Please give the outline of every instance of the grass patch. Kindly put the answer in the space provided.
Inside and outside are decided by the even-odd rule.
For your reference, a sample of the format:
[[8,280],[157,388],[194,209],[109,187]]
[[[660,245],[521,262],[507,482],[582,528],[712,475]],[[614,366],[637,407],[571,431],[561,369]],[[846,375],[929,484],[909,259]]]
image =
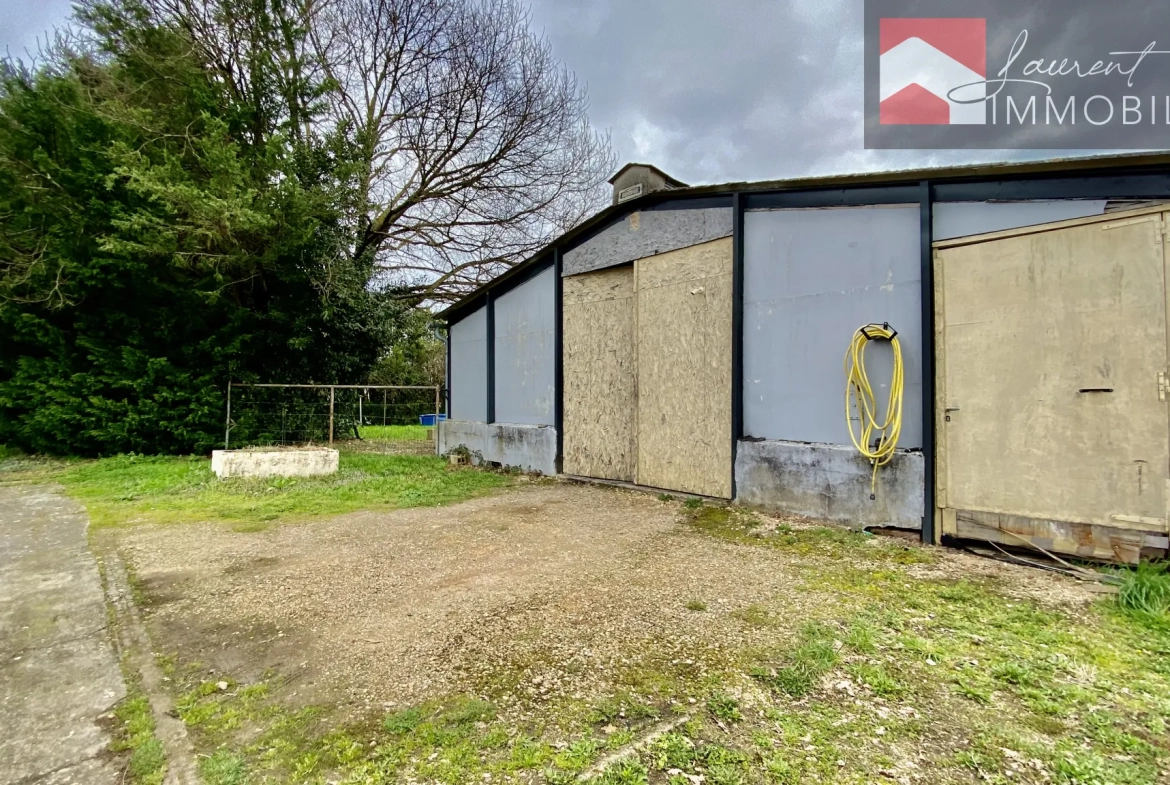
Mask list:
[[[262,682],[245,686],[229,683],[227,691],[211,681],[192,682],[176,703],[176,709],[200,747],[213,749],[213,754],[201,756],[201,774],[206,782],[218,785],[262,781],[285,782],[323,782],[326,774],[345,771],[349,783],[393,783],[415,778],[430,782],[455,783],[464,781],[469,774],[498,776],[518,771],[538,770],[553,761],[554,749],[516,727],[499,722],[494,704],[473,696],[457,696],[386,714],[380,722],[335,726],[321,708],[288,709],[270,701],[268,685]],[[600,747],[599,742],[588,749],[576,748],[577,761],[562,760],[579,770],[585,767]]]
[[645,765],[636,758],[632,757],[620,760],[611,765],[600,775],[591,781],[591,785],[647,785],[649,772]]
[[199,762],[200,774],[206,785],[242,785],[247,782],[247,773],[243,757],[221,749],[208,756],[202,757]]
[[126,770],[127,781],[141,785],[161,785],[166,771],[166,757],[161,744],[155,735],[155,725],[148,698],[135,685],[131,685],[130,693],[115,707],[114,714],[119,723],[110,747],[112,751],[130,753]]
[[859,663],[850,666],[848,670],[853,678],[870,688],[874,694],[884,698],[897,698],[904,694],[905,690],[904,685],[887,671],[883,664]]
[[633,694],[626,692],[605,698],[595,703],[587,716],[587,721],[597,725],[613,724],[619,721],[632,722],[643,720],[655,719],[658,715],[657,711],[652,706]]
[[730,615],[738,619],[751,627],[768,627],[775,625],[775,619],[771,613],[764,607],[756,602],[750,605],[731,611]]
[[708,606],[705,602],[697,599],[692,599],[687,602],[685,607],[689,610],[699,612],[706,611]]
[[1117,604],[1123,611],[1143,619],[1155,619],[1166,616],[1170,609],[1170,564],[1164,563],[1157,564],[1143,563],[1134,568],[1120,571],[1121,583],[1117,597]]
[[498,474],[451,467],[439,457],[341,452],[340,469],[336,475],[313,478],[217,479],[211,472],[209,459],[194,457],[151,457],[127,455],[70,465],[54,477],[64,484],[69,495],[85,504],[95,527],[134,522],[224,521],[242,526],[241,531],[262,529],[264,523],[282,518],[338,514],[365,509],[386,509],[455,503],[506,485],[509,479]]
[[739,700],[723,692],[713,692],[707,701],[706,708],[715,719],[730,723],[737,723],[743,719],[739,706]]
[[761,664],[752,668],[751,675],[774,690],[795,698],[803,697],[814,689],[822,677],[839,663],[839,646],[831,630],[822,624],[813,622],[805,624],[801,630],[797,645],[777,664]]
[[425,441],[429,440],[428,431],[433,429],[420,425],[397,425],[375,426],[368,425],[360,427],[359,432],[362,438],[366,440],[399,441]]

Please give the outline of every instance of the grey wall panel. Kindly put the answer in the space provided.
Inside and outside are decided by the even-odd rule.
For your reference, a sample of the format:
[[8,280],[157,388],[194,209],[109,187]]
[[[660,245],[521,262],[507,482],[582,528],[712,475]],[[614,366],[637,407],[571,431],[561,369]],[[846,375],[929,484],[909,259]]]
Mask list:
[[[854,330],[867,323],[888,321],[899,333],[905,369],[903,430],[898,443],[901,448],[922,447],[920,235],[918,206],[799,210],[750,211],[745,216],[743,392],[745,435],[757,438],[841,445],[851,445],[845,414],[845,376],[841,365]],[[882,410],[888,393],[892,355],[888,344],[871,343],[867,352],[867,368]]]
[[577,247],[564,254],[562,275],[567,276],[624,264],[646,257],[730,236],[732,232],[732,210],[728,208],[708,208],[634,212],[618,221]]
[[499,297],[495,303],[495,421],[502,423],[555,425],[555,349],[554,345],[555,309],[555,270],[550,267],[526,282]]
[[936,241],[1104,214],[1107,202],[1103,200],[1060,200],[1055,201],[999,202],[943,202],[935,204],[933,210],[933,234]]
[[451,353],[451,363],[450,418],[466,421],[485,422],[487,417],[487,360],[486,345],[487,316],[486,307],[482,307],[450,327]]

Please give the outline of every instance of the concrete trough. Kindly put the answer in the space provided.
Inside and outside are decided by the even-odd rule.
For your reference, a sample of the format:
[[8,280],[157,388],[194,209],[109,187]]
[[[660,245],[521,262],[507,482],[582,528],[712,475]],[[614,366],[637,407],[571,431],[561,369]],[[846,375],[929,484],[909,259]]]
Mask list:
[[321,448],[305,448],[301,449],[263,449],[215,450],[212,454],[212,470],[220,479],[229,477],[260,478],[277,476],[286,477],[308,477],[335,474],[339,467],[339,455],[337,449]]

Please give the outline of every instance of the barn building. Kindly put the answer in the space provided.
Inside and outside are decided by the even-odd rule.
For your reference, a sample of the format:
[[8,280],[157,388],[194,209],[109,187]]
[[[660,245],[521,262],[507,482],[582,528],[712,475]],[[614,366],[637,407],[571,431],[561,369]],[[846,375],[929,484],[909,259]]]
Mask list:
[[[1166,404],[1167,340],[1166,212],[1170,212],[1170,154],[1144,154],[902,172],[690,187],[649,165],[629,164],[612,178],[615,202],[538,253],[448,308],[448,419],[439,431],[440,451],[464,447],[477,459],[537,471],[713,497],[851,525],[919,530],[927,543],[953,537],[1017,545],[1028,541],[1053,551],[1132,562],[1143,552],[1166,550],[1170,475],[1170,420]],[[851,440],[842,361],[855,330],[865,324],[886,324],[897,333],[903,364],[903,420],[895,456],[876,475]],[[867,369],[878,400],[884,400],[893,362],[892,344],[876,341],[867,351]]]

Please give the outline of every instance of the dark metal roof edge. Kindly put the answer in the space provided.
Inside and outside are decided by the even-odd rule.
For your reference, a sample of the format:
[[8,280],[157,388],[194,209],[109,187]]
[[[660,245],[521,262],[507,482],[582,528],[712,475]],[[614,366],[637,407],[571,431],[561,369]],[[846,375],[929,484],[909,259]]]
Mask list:
[[489,289],[502,285],[541,261],[557,247],[619,216],[669,200],[748,193],[807,190],[840,187],[861,187],[870,185],[913,184],[927,179],[933,182],[1005,176],[1036,175],[1057,173],[1070,174],[1099,170],[1160,165],[1170,166],[1170,151],[1163,151],[1046,159],[1034,161],[988,163],[920,169],[818,176],[777,180],[722,183],[656,191],[618,204],[610,205],[556,238],[529,258],[497,277],[481,285],[454,303],[435,314],[435,319],[445,319],[449,314],[463,309]]
[[842,175],[820,175],[808,177],[766,181],[737,182],[698,186],[672,191],[675,196],[684,193],[721,193],[769,191],[893,184],[897,183],[910,184],[925,180],[937,181],[956,179],[967,179],[1006,175],[1022,175],[1077,172],[1101,169],[1156,165],[1170,165],[1170,151],[1158,151],[1044,159],[1031,161],[983,163],[931,168],[857,173]]

